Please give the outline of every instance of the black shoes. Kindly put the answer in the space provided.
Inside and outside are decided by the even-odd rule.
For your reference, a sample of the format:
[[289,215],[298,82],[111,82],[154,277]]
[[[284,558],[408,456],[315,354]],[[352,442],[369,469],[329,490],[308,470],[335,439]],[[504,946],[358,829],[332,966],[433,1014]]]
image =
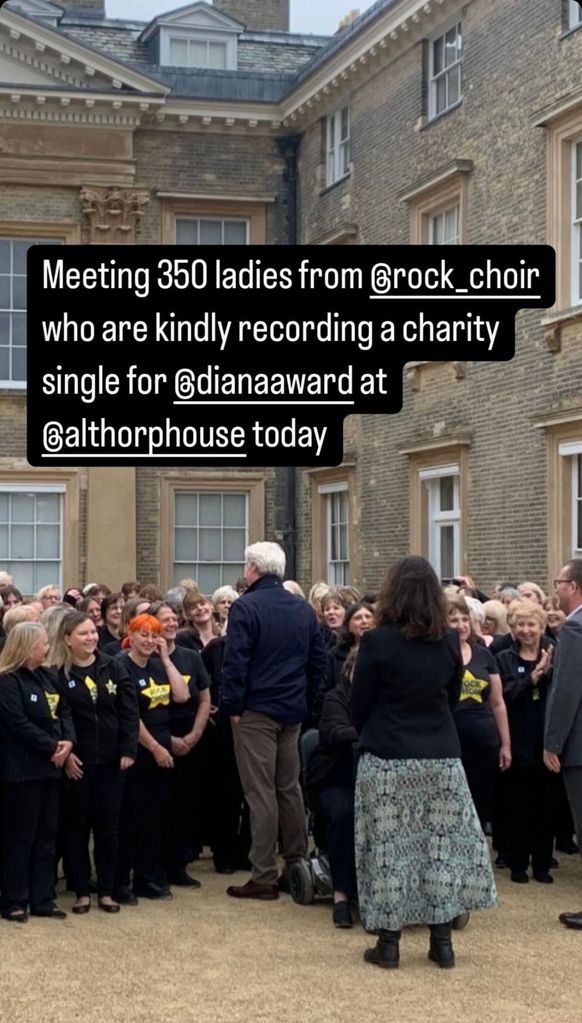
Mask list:
[[114,891],[113,896],[114,900],[121,905],[134,906],[138,905],[138,899],[129,886],[121,886]]
[[529,881],[529,877],[526,871],[520,870],[511,870],[511,881],[515,883],[523,884],[527,884]]
[[535,870],[533,873],[534,878],[537,882],[547,884],[552,884],[554,881],[554,879],[550,873],[546,870]]
[[352,928],[353,924],[350,905],[349,901],[342,901],[334,903],[333,912],[333,922],[336,927],[342,929]]
[[201,888],[201,882],[193,878],[184,869],[183,871],[170,875],[168,879],[171,885],[182,887]]
[[582,912],[564,912],[559,915],[559,921],[569,928],[582,930]]
[[365,961],[386,969],[394,969],[399,967],[399,947],[400,931],[379,930],[377,943],[375,947],[365,950],[363,957]]
[[134,883],[134,887],[133,891],[135,896],[141,897],[154,900],[168,900],[173,898],[169,885],[159,885],[152,882],[141,882],[138,885]]
[[556,851],[561,852],[567,855],[574,855],[580,852],[578,845],[572,840],[568,840],[556,845]]
[[451,923],[430,925],[430,945],[428,954],[428,958],[432,961],[438,964],[440,968],[449,969],[455,967],[455,958],[451,938]]
[[8,906],[2,912],[2,918],[10,922],[20,923],[24,923],[28,922],[28,912],[24,907],[18,904]]
[[44,918],[57,919],[61,920],[67,918],[67,913],[59,908],[55,905],[45,908],[31,909],[30,914],[32,916]]

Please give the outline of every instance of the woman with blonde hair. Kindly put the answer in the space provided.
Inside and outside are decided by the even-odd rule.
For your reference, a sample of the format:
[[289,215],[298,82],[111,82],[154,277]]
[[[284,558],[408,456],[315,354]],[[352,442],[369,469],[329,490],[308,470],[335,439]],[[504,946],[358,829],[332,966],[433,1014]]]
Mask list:
[[543,607],[544,602],[546,599],[546,595],[541,587],[534,582],[526,581],[518,585],[517,589],[522,599],[536,603]]
[[485,617],[482,629],[484,636],[489,636],[493,639],[497,636],[505,635],[510,631],[507,622],[507,611],[505,606],[500,600],[492,599],[484,603],[483,608]]
[[0,761],[3,784],[3,823],[2,916],[13,922],[26,923],[29,908],[32,915],[61,919],[67,916],[54,902],[54,883],[56,864],[56,844],[61,770],[71,752],[75,735],[68,705],[58,690],[55,674],[44,666],[48,648],[47,633],[39,622],[21,622],[10,631],[0,658]]
[[99,909],[109,913],[119,912],[119,905],[112,898],[117,860],[119,819],[126,772],[136,761],[139,724],[139,716],[135,687],[119,662],[108,657],[98,647],[98,634],[90,615],[71,609],[62,619],[53,654],[53,663],[59,670],[58,686],[62,696],[68,697],[77,739],[65,765],[66,781],[64,791],[66,810],[65,845],[68,883],[77,894],[72,913],[85,914],[91,909],[89,839],[93,832]]
[[504,850],[511,872],[511,881],[527,884],[530,856],[535,880],[549,884],[554,880],[549,872],[552,857],[553,835],[553,777],[543,764],[543,747],[545,708],[552,675],[552,658],[554,646],[544,635],[547,619],[546,613],[538,603],[523,601],[510,607],[515,640],[511,647],[496,654],[508,712],[512,750],[512,765],[506,776],[507,819]]
[[176,638],[177,645],[184,645],[200,653],[211,640],[221,634],[220,627],[214,618],[212,602],[200,591],[191,589],[185,595],[183,605],[184,616],[188,624],[178,631]]

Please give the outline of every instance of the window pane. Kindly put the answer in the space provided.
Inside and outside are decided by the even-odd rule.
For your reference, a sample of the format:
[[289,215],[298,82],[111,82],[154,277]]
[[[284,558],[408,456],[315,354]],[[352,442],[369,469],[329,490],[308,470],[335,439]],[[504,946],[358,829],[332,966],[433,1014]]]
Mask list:
[[213,245],[222,245],[222,223],[218,220],[200,220],[200,244]]
[[22,347],[14,347],[12,350],[12,374],[11,379],[14,381],[26,381],[26,348]]
[[182,579],[187,578],[192,579],[197,582],[196,574],[197,575],[198,566],[199,565],[187,562],[176,562],[174,568],[173,581],[173,585],[177,585]]
[[198,244],[198,220],[177,219],[176,222],[176,243],[181,245],[186,244],[193,245]]
[[461,70],[460,65],[457,65],[448,72],[448,107],[458,102],[460,95],[460,76]]
[[336,115],[334,114],[328,118],[328,149],[335,149],[335,131]]
[[436,82],[436,112],[437,114],[443,111],[446,107],[446,76],[442,75]]
[[227,53],[226,44],[221,43],[209,42],[208,63],[209,68],[216,69],[226,69],[226,55]]
[[39,558],[45,558],[58,559],[60,556],[60,526],[41,525],[37,527],[36,541],[37,545],[36,550],[36,556]]
[[27,253],[30,246],[35,243],[33,239],[25,240],[14,240],[12,244],[13,248],[13,263],[12,272],[15,274],[26,275],[27,265]]
[[221,585],[222,576],[221,572],[221,568],[219,564],[213,565],[199,565],[197,569],[197,575],[196,577],[199,589],[205,594],[210,595]]
[[0,273],[2,274],[11,272],[11,243],[6,239],[0,239]]
[[188,65],[188,44],[187,40],[171,39],[169,46],[169,58],[172,65],[184,67]]
[[[56,584],[59,577],[59,568],[57,563],[53,562],[45,563],[39,562],[34,567],[33,592],[37,592],[40,587],[51,584]],[[20,568],[19,573],[20,576]]]
[[236,561],[240,561],[244,556],[246,533],[244,529],[230,529],[223,532],[223,558],[225,562]]
[[208,46],[206,41],[202,41],[190,40],[189,65],[195,67],[206,67],[208,62]]
[[341,525],[339,530],[340,550],[340,560],[344,561],[348,561],[348,529],[346,525]]
[[12,315],[12,340],[15,345],[26,346],[26,314],[18,312]]
[[30,494],[19,494],[17,493],[12,495],[12,520],[17,523],[30,523],[34,522],[34,496]]
[[7,569],[13,576],[18,589],[25,595],[31,595],[35,593],[39,587],[35,585],[33,564],[30,562],[19,561],[8,563]]
[[175,533],[175,557],[177,561],[188,561],[197,559],[197,531],[192,528],[178,528]]
[[7,381],[11,379],[10,374],[10,349],[5,346],[0,346],[0,379]]
[[201,528],[199,532],[199,561],[221,561],[221,529]]
[[4,524],[5,525],[0,525],[0,559],[6,559],[9,555],[9,526]]
[[456,26],[447,31],[445,38],[445,66],[448,67],[457,60],[457,31]]
[[197,494],[176,494],[175,503],[175,522],[177,526],[197,524]]
[[34,557],[34,527],[31,525],[13,525],[11,531],[11,554],[14,559],[30,559]]
[[455,574],[454,557],[454,533],[455,527],[450,525],[440,527],[441,553],[441,577],[453,577]]
[[219,525],[221,520],[221,495],[217,494],[199,494],[199,521],[200,525]]
[[246,526],[246,500],[244,495],[240,494],[226,494],[223,499],[223,520],[225,526]]
[[11,309],[10,290],[10,277],[3,275],[0,278],[0,309],[7,310]]
[[60,523],[60,496],[57,494],[45,494],[39,493],[36,498],[36,507],[37,521],[40,523]]
[[9,499],[8,494],[4,493],[0,493],[0,522],[5,523],[9,521]]
[[16,276],[13,280],[12,308],[21,310],[25,310],[27,302],[26,277]]
[[349,136],[349,108],[345,107],[341,112],[341,139],[346,140]]
[[443,68],[444,37],[441,37],[433,42],[433,75],[438,74]]
[[224,243],[232,245],[247,245],[247,223],[244,221],[225,221],[224,226]]
[[446,476],[439,479],[440,487],[440,510],[445,511],[454,510],[454,476]]

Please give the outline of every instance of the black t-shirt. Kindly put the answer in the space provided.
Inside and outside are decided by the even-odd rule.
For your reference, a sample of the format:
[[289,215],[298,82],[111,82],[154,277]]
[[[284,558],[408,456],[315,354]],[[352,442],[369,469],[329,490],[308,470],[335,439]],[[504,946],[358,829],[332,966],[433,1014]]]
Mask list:
[[475,713],[491,715],[491,709],[489,703],[491,681],[490,676],[497,673],[498,669],[494,658],[486,647],[476,645],[472,649],[472,658],[464,668],[459,701],[455,709],[455,714]]
[[135,663],[128,654],[124,654],[119,657],[136,687],[140,716],[143,723],[155,740],[169,750],[171,737],[170,712],[171,688],[160,658],[150,657],[146,666],[142,667]]
[[182,737],[192,730],[198,706],[198,693],[210,687],[210,681],[199,653],[184,646],[176,645],[175,650],[170,655],[170,659],[183,678],[189,690],[190,698],[184,703],[170,702],[170,716],[172,735]]

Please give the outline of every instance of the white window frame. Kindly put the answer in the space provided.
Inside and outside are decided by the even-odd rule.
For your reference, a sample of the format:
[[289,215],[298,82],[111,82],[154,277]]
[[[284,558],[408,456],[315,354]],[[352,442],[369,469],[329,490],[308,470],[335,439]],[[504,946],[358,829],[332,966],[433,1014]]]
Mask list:
[[[179,222],[194,222],[198,224],[198,240],[200,237],[200,221],[213,221],[221,224],[222,241],[218,244],[223,245],[228,244],[224,241],[225,229],[225,223],[242,223],[245,227],[245,240],[244,245],[248,245],[250,237],[250,219],[243,217],[235,217],[197,214],[195,215],[179,214],[175,218],[176,244],[182,244],[177,241],[178,229]],[[199,240],[197,243],[187,243],[190,244],[200,244]]]
[[216,33],[210,29],[204,29],[197,30],[190,27],[181,28],[175,25],[171,29],[161,27],[159,41],[160,50],[159,61],[161,66],[170,67],[179,66],[194,67],[203,67],[199,64],[175,65],[170,56],[171,41],[185,41],[195,43],[220,43],[226,46],[226,63],[223,69],[206,68],[212,70],[237,70],[237,33],[217,30]]
[[[463,76],[462,71],[463,45],[462,22],[456,19],[429,40],[429,120],[433,120],[458,106],[462,102],[463,94]],[[443,54],[444,52],[444,43],[447,33],[455,27],[457,31],[457,50],[459,54],[456,60],[435,75],[434,66],[434,57],[435,47],[439,40],[443,39]],[[453,103],[448,101],[449,86],[448,82],[451,70],[459,67],[459,96]],[[445,77],[446,87],[446,102],[442,110],[437,110],[437,82],[441,77]]]
[[[64,528],[64,512],[66,485],[57,483],[38,484],[26,483],[20,484],[0,483],[0,495],[24,493],[33,494],[57,494],[60,498],[59,559],[50,558],[45,559],[32,557],[20,560],[36,564],[42,562],[50,562],[58,565],[57,576],[53,581],[62,591],[63,583]],[[18,573],[16,567],[19,559],[8,558],[6,564],[10,564],[16,585],[19,589]],[[37,521],[33,524],[36,530]]]
[[[349,486],[347,480],[326,484],[321,484],[318,489],[320,495],[325,497],[326,562],[326,577],[329,584],[333,586],[348,585],[350,565],[350,517]],[[346,527],[346,558],[333,561],[331,557],[333,546],[333,528],[341,529],[342,524]],[[346,494],[346,519],[343,523],[340,516],[339,522],[334,522],[332,517],[333,509],[333,497],[338,494]],[[342,576],[341,580],[338,575]]]
[[[187,569],[177,571],[177,565],[194,565],[215,564],[221,566],[221,575],[224,575],[224,566],[233,565],[244,566],[244,550],[249,545],[250,523],[250,494],[242,486],[240,490],[223,490],[219,488],[215,490],[180,487],[173,490],[173,506],[172,513],[173,517],[171,567],[172,580],[183,577]],[[196,525],[185,527],[178,526],[176,520],[176,508],[177,498],[184,495],[191,496],[195,495],[199,497],[217,496],[222,497],[243,496],[245,501],[245,524],[244,528],[245,536],[240,561],[232,562],[223,560],[203,562],[199,556],[189,562],[180,561],[176,557],[176,546],[177,530],[181,528],[193,528],[198,531],[202,528],[213,528],[200,525],[199,519]],[[225,528],[235,528],[239,529],[243,527],[225,527],[222,519],[215,528],[219,528],[223,532]],[[229,583],[234,586],[234,579]],[[227,584],[229,580],[225,582],[218,585]],[[197,554],[201,553],[198,546]]]
[[[460,464],[449,464],[419,470],[419,477],[422,482],[426,483],[428,491],[428,558],[440,579],[443,577],[441,533],[443,527],[453,526],[453,569],[452,576],[460,575],[461,571],[461,514],[460,491]],[[453,509],[447,510],[440,510],[440,480],[446,477],[453,477]]]
[[582,457],[582,440],[559,443],[559,456],[570,459],[571,507],[571,534],[570,538],[571,558],[582,558],[582,548],[577,546],[579,520],[582,515],[582,498],[578,498],[578,492],[580,480],[580,466],[579,461]]
[[[199,35],[194,36],[168,35],[168,59],[173,67],[199,68],[213,70],[229,70],[229,48],[227,40]],[[182,64],[174,61],[171,55],[172,43],[186,43],[187,49],[187,56],[186,63]],[[224,48],[224,65],[217,66],[210,63],[210,45],[218,45]],[[194,45],[198,46],[205,45],[206,57],[205,61],[201,63],[195,60],[191,55]]]
[[577,186],[579,182],[582,193],[582,175],[577,179],[577,157],[579,151],[582,165],[582,139],[576,139],[571,145],[571,201],[570,205],[571,235],[571,306],[582,304],[582,291],[580,283],[580,277],[582,266],[581,244],[582,238],[582,197],[579,212],[577,208]]
[[582,24],[582,6],[575,0],[569,0],[569,9],[568,24],[570,29],[576,28]]
[[[429,244],[434,245],[459,245],[461,238],[461,215],[460,202],[454,202],[434,213],[430,214],[429,225]],[[455,234],[448,239],[445,234],[446,228],[446,217],[451,211],[455,211]],[[437,223],[442,217],[444,241],[436,241],[434,236],[436,231]]]
[[[326,182],[328,187],[349,176],[351,167],[351,125],[350,106],[346,104],[327,117],[326,122]],[[344,118],[343,114],[347,112],[347,136],[342,136]]]
[[[28,237],[22,234],[12,235],[3,231],[0,235],[0,241],[6,241],[10,243],[23,242],[31,246],[37,244],[63,244],[62,237],[51,238],[32,235]],[[12,390],[25,390],[27,386],[27,379],[0,379],[0,387]],[[27,308],[19,309],[13,308],[11,304],[10,307],[0,309],[0,313],[11,316],[15,313],[23,313],[27,316]],[[12,368],[13,354],[12,325],[11,320],[10,329],[10,336],[8,340],[8,344],[1,347],[8,347],[10,362],[10,368]],[[14,276],[13,267],[11,264],[10,275],[6,275],[11,282]],[[26,275],[18,275],[26,280]],[[26,346],[21,346],[26,354]]]

